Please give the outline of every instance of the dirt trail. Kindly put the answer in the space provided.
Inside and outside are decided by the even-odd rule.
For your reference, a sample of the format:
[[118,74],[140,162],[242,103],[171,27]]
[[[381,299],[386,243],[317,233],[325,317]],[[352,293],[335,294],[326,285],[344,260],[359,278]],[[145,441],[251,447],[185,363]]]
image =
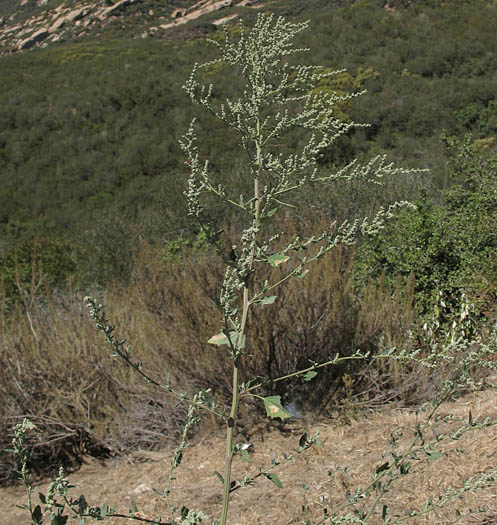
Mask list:
[[[344,427],[336,421],[321,421],[310,426],[321,433],[322,447],[315,447],[275,470],[284,486],[280,490],[267,479],[260,480],[252,487],[240,489],[233,493],[229,523],[233,525],[303,523],[309,518],[314,524],[322,515],[322,502],[331,497],[333,505],[342,500],[346,491],[368,484],[377,466],[388,460],[381,455],[388,448],[392,431],[399,426],[403,429],[404,439],[410,439],[421,416],[410,410],[387,409]],[[384,499],[398,516],[405,508],[420,509],[430,496],[440,494],[449,487],[459,488],[469,476],[477,476],[497,467],[497,427],[492,427],[474,432],[469,432],[449,446],[440,446],[443,456],[433,461],[423,457],[412,468],[413,474],[405,477]],[[92,460],[71,476],[74,497],[84,493],[90,504],[113,503],[119,512],[127,512],[131,499],[135,500],[143,516],[154,518],[159,510],[167,521],[166,506],[152,488],[163,489],[168,475],[168,452],[136,454],[132,459],[100,463]],[[222,470],[224,447],[223,436],[219,434],[212,438],[202,440],[187,451],[173,486],[173,503],[204,511],[213,517],[219,516],[222,486],[212,473]],[[292,423],[286,435],[277,430],[269,431],[254,440],[249,463],[236,462],[233,475],[238,478],[258,472],[258,468],[270,464],[272,459],[296,448],[302,428]],[[497,481],[492,487],[467,495],[464,502],[456,499],[453,507],[461,510],[486,506],[486,511],[464,518],[459,523],[497,524]],[[467,418],[470,409],[474,418],[478,413],[497,421],[497,390],[491,389],[469,395],[443,408],[443,413],[451,413]],[[13,505],[25,503],[21,487],[0,490],[0,524],[17,525],[28,522],[27,515]],[[418,518],[410,523],[440,524],[453,522],[453,511],[443,509],[427,518]],[[342,471],[329,475],[337,466],[350,466],[350,476]],[[116,519],[111,522],[116,524],[137,522]],[[370,523],[380,523],[379,518]]]

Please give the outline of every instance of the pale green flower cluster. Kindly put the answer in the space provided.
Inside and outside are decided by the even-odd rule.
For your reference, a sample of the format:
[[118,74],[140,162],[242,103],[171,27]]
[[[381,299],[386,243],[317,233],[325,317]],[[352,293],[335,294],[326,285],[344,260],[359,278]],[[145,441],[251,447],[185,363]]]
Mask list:
[[[406,174],[411,170],[395,167],[379,155],[363,165],[355,160],[346,166],[324,173],[318,169],[318,161],[323,151],[352,128],[366,125],[337,119],[337,106],[362,94],[358,93],[339,95],[316,89],[322,79],[343,71],[323,72],[323,67],[294,64],[287,57],[309,50],[291,47],[296,35],[308,28],[308,22],[294,23],[269,15],[261,15],[250,32],[241,23],[239,35],[234,40],[229,29],[224,29],[224,41],[210,40],[217,48],[219,57],[204,64],[197,64],[183,87],[194,103],[201,106],[236,133],[245,156],[245,165],[254,185],[253,198],[230,194],[230,188],[215,183],[215,176],[210,172],[208,159],[202,161],[197,142],[194,118],[180,145],[186,155],[190,173],[185,193],[190,214],[201,222],[205,220],[204,199],[208,194],[239,210],[248,223],[231,253],[235,254],[226,270],[221,295],[225,330],[232,331],[241,336],[244,331],[242,297],[250,286],[252,293],[251,304],[263,299],[264,295],[282,282],[264,283],[257,288],[252,277],[258,263],[274,264],[271,258],[279,255],[284,256],[277,264],[284,263],[288,271],[283,280],[304,274],[306,266],[341,244],[352,245],[359,234],[377,233],[398,208],[411,205],[400,201],[385,209],[381,208],[374,217],[352,222],[332,223],[327,230],[304,239],[297,238],[284,245],[278,235],[263,236],[261,223],[272,218],[283,208],[294,208],[290,201],[295,193],[307,186],[330,185],[339,180],[358,180],[379,185],[386,176]],[[213,101],[214,85],[201,82],[201,73],[222,65],[235,69],[243,81],[239,96],[217,102]],[[298,151],[283,153],[278,149],[278,140],[290,130],[299,128],[305,133]],[[315,249],[302,256],[300,251],[313,245]]]

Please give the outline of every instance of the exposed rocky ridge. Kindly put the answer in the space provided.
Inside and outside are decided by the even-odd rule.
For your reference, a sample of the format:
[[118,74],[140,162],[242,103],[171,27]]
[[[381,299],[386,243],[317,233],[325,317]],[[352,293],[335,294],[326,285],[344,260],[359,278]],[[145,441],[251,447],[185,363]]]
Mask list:
[[[169,29],[198,18],[211,12],[217,10],[227,7],[231,7],[235,6],[240,7],[263,8],[264,4],[253,0],[237,0],[236,2],[232,0],[200,0],[188,9],[175,9],[172,14],[173,21],[169,23],[159,25],[158,27],[150,27],[148,31],[156,31],[159,29]],[[233,13],[233,14],[223,17],[213,22],[216,25],[220,25],[238,17],[238,13]]]
[[[119,0],[111,4],[109,0],[92,0],[72,2],[64,1],[55,8],[40,9],[47,5],[47,0],[20,0],[18,10],[8,17],[0,17],[0,55],[23,51],[38,46],[44,47],[52,43],[63,40],[73,40],[89,34],[101,34],[111,24],[118,22],[124,23],[124,17],[129,14],[129,8],[137,4],[132,14],[134,23],[129,25],[129,35],[135,37],[142,37],[166,35],[169,30],[218,10],[231,7],[262,8],[265,0],[198,0],[183,9],[167,7],[159,14],[156,5],[147,0]],[[23,8],[29,3],[38,9],[39,14],[23,17]],[[217,25],[239,17],[239,13],[230,13],[212,22]]]

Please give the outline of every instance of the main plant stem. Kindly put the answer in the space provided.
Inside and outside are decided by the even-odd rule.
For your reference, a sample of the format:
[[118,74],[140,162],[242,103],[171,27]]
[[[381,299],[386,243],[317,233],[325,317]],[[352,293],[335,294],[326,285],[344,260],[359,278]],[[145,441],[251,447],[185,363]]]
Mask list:
[[[223,504],[220,525],[226,525],[229,503],[231,484],[231,471],[234,452],[233,440],[234,434],[234,427],[238,412],[240,394],[239,389],[239,377],[240,355],[235,355],[233,362],[232,401],[226,436],[226,452],[224,476],[223,499]],[[242,316],[237,348],[241,348],[246,327],[249,305],[250,307],[249,296],[248,281],[243,288],[243,295]],[[254,180],[254,188],[255,206],[253,220],[253,227],[256,231],[259,225],[260,205],[259,180],[257,175]],[[256,140],[257,164],[260,171],[261,166],[261,150],[260,143]],[[252,270],[255,253],[255,241],[253,241],[250,257],[249,271]],[[260,131],[259,120],[257,120],[257,131],[259,136]]]
[[[223,505],[220,525],[226,525],[231,484],[231,470],[234,451],[233,443],[234,427],[238,412],[239,400],[239,366],[240,360],[238,355],[234,360],[233,367],[233,383],[232,402],[226,437],[226,452],[224,478]],[[248,288],[246,286],[243,292],[243,306],[242,323],[240,333],[242,338],[245,328],[249,304],[248,297]]]

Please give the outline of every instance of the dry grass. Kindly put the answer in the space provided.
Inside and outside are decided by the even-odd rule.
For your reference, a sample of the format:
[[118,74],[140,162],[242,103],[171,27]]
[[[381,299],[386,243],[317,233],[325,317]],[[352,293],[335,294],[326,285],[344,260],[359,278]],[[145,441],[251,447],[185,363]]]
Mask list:
[[[186,409],[141,381],[133,371],[111,357],[103,339],[90,321],[83,308],[82,293],[75,291],[0,317],[0,446],[2,450],[10,444],[12,426],[28,415],[40,429],[34,446],[33,469],[41,474],[52,471],[56,464],[77,465],[87,455],[102,457],[140,449],[157,450],[177,440]],[[163,252],[144,243],[137,252],[132,279],[128,286],[116,285],[99,294],[119,338],[127,337],[135,358],[143,362],[148,372],[160,381],[165,381],[168,371],[176,388],[189,393],[200,388],[212,387],[219,403],[223,404],[230,395],[231,368],[221,352],[205,342],[219,330],[220,317],[216,303],[224,265],[217,256],[201,251],[172,260],[164,260]],[[307,365],[309,360],[320,361],[337,352],[345,356],[358,348],[374,352],[388,345],[403,345],[406,330],[413,324],[412,287],[398,288],[395,293],[384,285],[370,286],[360,298],[353,291],[352,253],[341,249],[314,266],[305,279],[291,281],[282,290],[275,304],[252,313],[248,336],[251,358],[245,361],[245,380],[257,375],[273,378]],[[398,406],[429,400],[435,379],[422,374],[419,369],[364,363],[327,369],[310,383],[278,383],[270,390],[287,402],[297,399],[305,412],[329,416],[342,404],[344,420],[355,417],[359,411],[395,400]],[[256,405],[243,408],[241,430],[248,439],[252,436],[254,423],[262,407]],[[8,482],[13,463],[9,455],[1,453],[0,482]],[[205,420],[205,432],[218,429],[216,423]],[[297,229],[287,222],[287,234],[291,235]]]
[[[396,428],[402,428],[404,437],[399,448],[405,447],[424,415],[413,410],[387,407],[346,425],[324,418],[307,422],[312,430],[320,430],[322,446],[313,448],[276,470],[283,484],[283,489],[277,489],[270,481],[263,479],[250,488],[242,488],[234,493],[230,507],[230,524],[237,525],[266,523],[282,524],[303,523],[308,519],[315,523],[322,515],[323,501],[331,500],[331,510],[343,503],[345,493],[369,484],[377,466],[385,461],[384,452],[388,450],[391,434]],[[422,456],[414,465],[412,474],[403,479],[381,500],[390,506],[394,515],[402,515],[405,508],[420,509],[430,496],[440,494],[449,487],[459,488],[469,476],[477,476],[494,468],[497,439],[494,426],[474,433],[469,433],[447,445],[439,444],[444,456],[434,461]],[[162,489],[167,479],[169,459],[167,452],[136,453],[127,460],[100,462],[91,460],[70,477],[76,487],[74,496],[84,493],[91,504],[114,503],[118,511],[126,512],[132,498],[145,517],[154,518],[160,510],[166,518],[166,505],[151,489]],[[214,517],[220,512],[221,485],[212,472],[220,470],[224,459],[224,445],[222,431],[198,441],[186,453],[173,487],[174,502],[203,510]],[[281,458],[282,452],[288,452],[296,447],[304,421],[295,421],[284,425],[285,432],[275,426],[254,438],[249,464],[236,461],[234,468],[234,477],[257,473],[259,467],[267,466],[274,457]],[[446,524],[454,522],[456,508],[462,512],[487,506],[485,511],[464,518],[458,523],[488,525],[497,521],[497,506],[495,486],[481,491],[466,494],[463,500],[455,499],[449,507],[428,516],[409,521],[418,524]],[[442,406],[442,411],[467,418],[469,411],[497,420],[497,394],[496,387],[474,393]],[[0,514],[5,525],[17,525],[27,516],[13,506],[24,502],[22,487],[1,489]],[[348,475],[341,471],[329,476],[338,467],[350,466]],[[380,516],[375,516],[370,523],[381,523]],[[115,519],[112,523],[123,524],[129,521]]]

